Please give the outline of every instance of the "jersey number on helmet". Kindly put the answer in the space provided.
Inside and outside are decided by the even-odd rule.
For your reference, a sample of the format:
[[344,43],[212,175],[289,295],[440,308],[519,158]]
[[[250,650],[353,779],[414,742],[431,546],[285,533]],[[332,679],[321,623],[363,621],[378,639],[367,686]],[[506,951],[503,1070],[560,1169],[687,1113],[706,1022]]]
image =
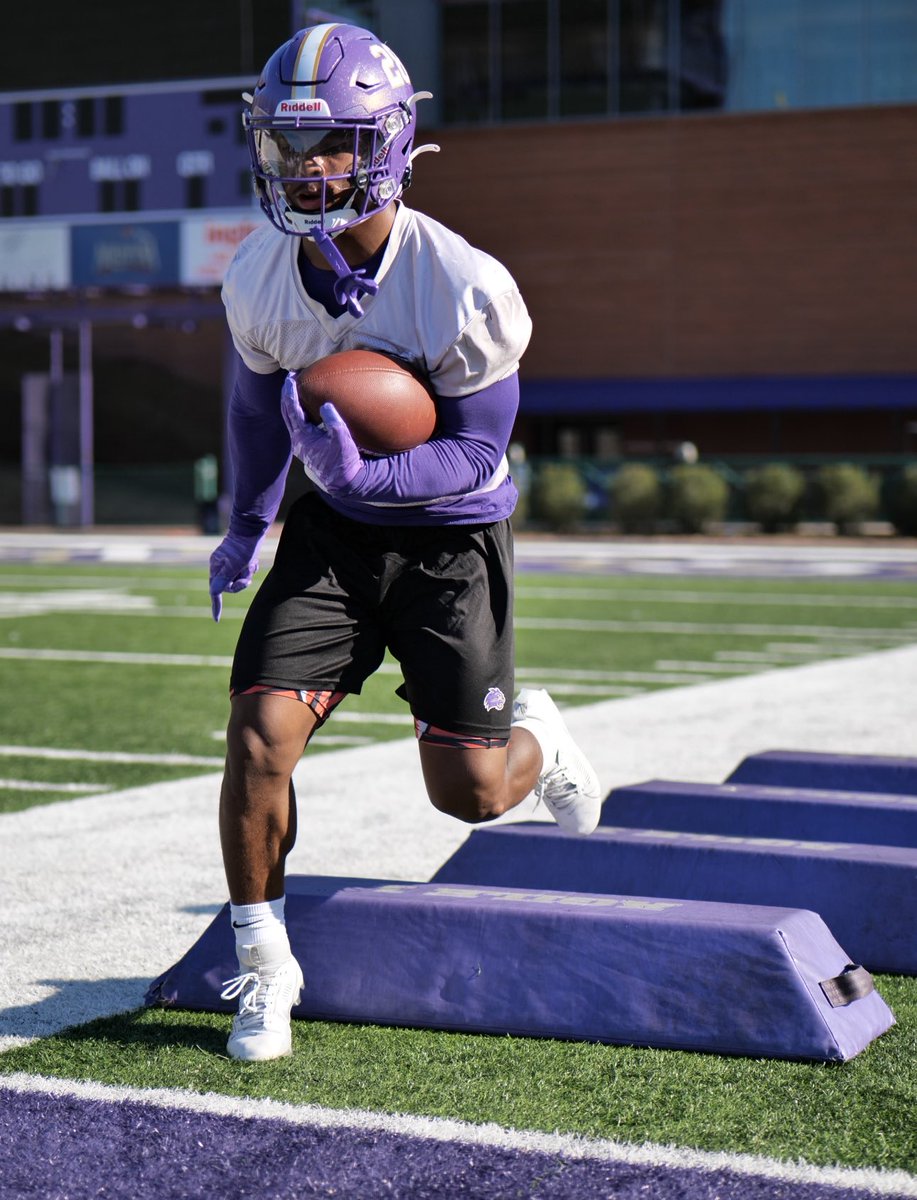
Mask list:
[[409,83],[406,71],[398,59],[383,45],[374,42],[369,48],[371,54],[378,59],[389,83],[393,87],[400,87]]

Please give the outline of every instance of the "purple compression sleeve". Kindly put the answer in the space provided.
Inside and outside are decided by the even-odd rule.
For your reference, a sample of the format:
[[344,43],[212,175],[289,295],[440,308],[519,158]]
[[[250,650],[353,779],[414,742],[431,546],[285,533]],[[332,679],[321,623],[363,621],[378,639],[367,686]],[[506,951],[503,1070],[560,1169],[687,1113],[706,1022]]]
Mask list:
[[230,532],[244,536],[260,535],[270,527],[282,502],[291,456],[290,438],[281,413],[280,394],[286,374],[282,369],[265,376],[252,371],[237,357],[236,379],[230,402],[228,416],[229,447],[234,473],[232,508],[229,523]]
[[486,483],[500,464],[510,439],[519,401],[518,375],[513,375],[475,393],[459,397],[436,397],[437,427],[433,438],[415,449],[392,456],[365,459],[365,468],[348,494],[348,498],[386,504],[419,503],[471,491]]

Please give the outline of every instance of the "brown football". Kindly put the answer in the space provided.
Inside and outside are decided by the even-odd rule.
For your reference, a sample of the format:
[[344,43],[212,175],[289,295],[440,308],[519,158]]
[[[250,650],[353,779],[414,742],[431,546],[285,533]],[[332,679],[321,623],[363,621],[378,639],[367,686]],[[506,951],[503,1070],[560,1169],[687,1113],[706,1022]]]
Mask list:
[[360,449],[376,453],[389,454],[412,449],[429,439],[436,424],[436,411],[431,391],[423,379],[405,364],[379,352],[359,349],[334,353],[298,371],[296,378],[299,396],[304,412],[315,423],[320,422],[319,410],[324,403],[333,402]]

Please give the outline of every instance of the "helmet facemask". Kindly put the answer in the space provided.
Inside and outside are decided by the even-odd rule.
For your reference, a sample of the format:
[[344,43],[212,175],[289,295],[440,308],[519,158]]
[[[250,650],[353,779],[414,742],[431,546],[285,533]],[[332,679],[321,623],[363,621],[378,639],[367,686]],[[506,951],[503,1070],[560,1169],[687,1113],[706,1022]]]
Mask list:
[[397,110],[386,114],[375,123],[300,121],[290,127],[250,120],[247,127],[257,189],[271,219],[284,232],[301,236],[313,236],[317,228],[334,236],[385,207],[403,190],[403,183],[395,178],[391,170],[391,155],[397,151],[396,139],[411,124],[411,115]]

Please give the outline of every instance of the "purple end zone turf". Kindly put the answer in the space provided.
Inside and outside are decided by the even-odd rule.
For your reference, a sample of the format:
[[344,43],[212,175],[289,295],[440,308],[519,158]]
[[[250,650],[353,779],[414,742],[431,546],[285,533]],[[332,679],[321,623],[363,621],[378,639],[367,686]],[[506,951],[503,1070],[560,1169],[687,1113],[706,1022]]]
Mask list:
[[767,784],[774,786],[885,793],[917,796],[917,758],[882,756],[836,754],[780,750],[773,750],[749,756],[740,763],[726,782]]
[[[541,1036],[775,1057],[834,1060],[851,1058],[894,1022],[893,1016],[875,990],[845,1003],[822,986],[845,972],[850,960],[816,914],[794,910],[636,897],[439,883],[408,883],[295,876],[288,878],[286,916],[291,943],[307,982],[296,1016],[485,1033]],[[233,1008],[220,1000],[220,983],[237,973],[232,934],[225,909],[184,957],[151,986],[147,1003],[219,1011]]]
[[875,846],[818,841],[731,836],[724,834],[601,826],[589,837],[566,834],[553,825],[530,822],[476,830],[433,878],[438,881],[518,887],[539,887],[644,896],[650,894],[684,899],[808,909],[818,913],[852,959],[870,970],[917,975],[917,939],[913,928],[917,903],[917,848]]
[[614,789],[603,804],[601,824],[605,825],[806,840],[917,847],[917,796],[761,785],[742,783],[709,784],[663,780],[653,780]]
[[129,1197],[133,1200],[255,1197],[259,1200],[384,1197],[390,1200],[510,1200],[537,1196],[539,1200],[582,1200],[586,1197],[614,1197],[618,1200],[722,1200],[869,1200],[869,1189],[749,1174],[724,1167],[670,1166],[418,1136],[372,1127],[301,1125],[258,1117],[237,1117],[123,1100],[113,1101],[15,1091],[0,1080],[0,1192],[4,1197],[43,1200],[97,1200],[101,1197]]

